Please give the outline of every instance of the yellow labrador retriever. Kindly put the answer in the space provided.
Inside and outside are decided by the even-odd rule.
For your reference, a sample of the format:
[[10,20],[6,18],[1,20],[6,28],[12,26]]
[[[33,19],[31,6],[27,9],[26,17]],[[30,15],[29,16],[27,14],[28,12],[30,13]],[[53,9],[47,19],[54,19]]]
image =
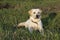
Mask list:
[[41,14],[42,10],[38,9],[32,9],[28,11],[28,12],[30,16],[30,18],[25,22],[20,23],[19,22],[18,27],[23,26],[26,28],[28,28],[28,30],[32,33],[33,30],[37,30],[42,33],[44,33],[44,32],[41,20]]

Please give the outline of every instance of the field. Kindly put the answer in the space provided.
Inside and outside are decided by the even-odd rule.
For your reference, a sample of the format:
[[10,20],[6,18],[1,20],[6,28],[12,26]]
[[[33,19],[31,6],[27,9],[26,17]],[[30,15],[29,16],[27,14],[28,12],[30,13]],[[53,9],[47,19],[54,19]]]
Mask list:
[[[0,0],[0,40],[60,40],[60,0]],[[42,12],[43,10],[41,17],[42,15],[42,19],[41,19],[43,23],[44,30],[45,34],[45,36],[42,36],[39,32],[35,31],[31,34],[28,30],[29,29],[21,28],[17,28],[16,26],[18,23],[26,21],[29,17],[28,11],[33,8],[37,8],[42,9]]]

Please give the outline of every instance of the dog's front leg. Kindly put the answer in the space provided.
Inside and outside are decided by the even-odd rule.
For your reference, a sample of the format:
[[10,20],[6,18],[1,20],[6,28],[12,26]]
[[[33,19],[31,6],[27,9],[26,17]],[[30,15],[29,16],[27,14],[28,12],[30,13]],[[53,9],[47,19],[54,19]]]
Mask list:
[[43,26],[41,21],[39,22],[38,23],[38,29],[40,33],[44,35],[44,31]]
[[33,28],[31,27],[28,28],[28,29],[31,34],[33,32]]
[[44,31],[43,27],[40,26],[39,29],[38,29],[41,34],[44,35]]
[[18,27],[25,26],[25,22],[21,22],[23,23],[20,23],[16,26]]

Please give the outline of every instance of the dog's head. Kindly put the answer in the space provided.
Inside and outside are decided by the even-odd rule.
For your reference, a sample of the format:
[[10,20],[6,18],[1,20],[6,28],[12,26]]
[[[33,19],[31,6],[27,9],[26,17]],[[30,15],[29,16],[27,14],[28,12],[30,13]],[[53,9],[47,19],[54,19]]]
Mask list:
[[31,17],[37,19],[39,19],[41,15],[42,10],[38,9],[32,9],[28,11],[28,12],[30,16]]

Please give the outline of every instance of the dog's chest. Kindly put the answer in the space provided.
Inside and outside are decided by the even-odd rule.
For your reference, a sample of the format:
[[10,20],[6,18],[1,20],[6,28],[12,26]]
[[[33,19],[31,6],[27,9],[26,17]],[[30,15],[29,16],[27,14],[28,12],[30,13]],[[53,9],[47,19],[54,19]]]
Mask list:
[[29,19],[26,23],[26,27],[29,28],[33,28],[35,30],[40,29],[38,28],[42,27],[42,25],[41,21],[37,22],[33,22],[30,20]]
[[32,27],[38,27],[38,22],[32,22],[30,23]]
[[35,29],[36,31],[39,27],[39,22],[36,22],[28,21],[27,24],[28,29],[29,27]]

